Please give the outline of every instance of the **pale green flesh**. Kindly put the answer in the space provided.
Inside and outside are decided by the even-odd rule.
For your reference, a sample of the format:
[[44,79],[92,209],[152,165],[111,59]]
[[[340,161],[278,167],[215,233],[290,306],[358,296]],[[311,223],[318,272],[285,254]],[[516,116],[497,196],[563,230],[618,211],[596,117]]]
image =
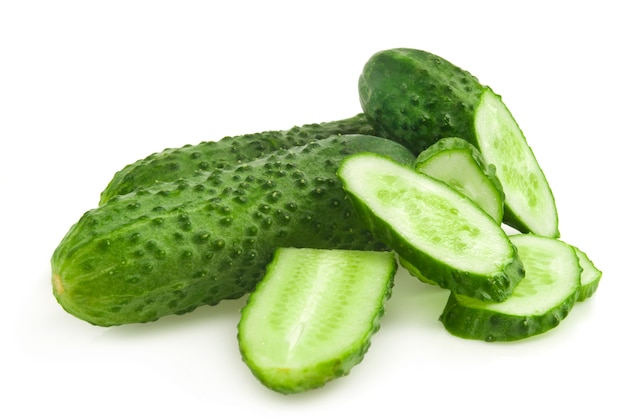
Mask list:
[[374,214],[388,222],[395,231],[407,241],[434,258],[459,270],[481,274],[490,274],[499,270],[511,260],[511,247],[507,237],[501,227],[472,201],[444,183],[383,158],[371,155],[364,155],[350,158],[349,164],[344,163],[342,179],[349,179],[348,189],[361,198]]
[[502,218],[502,204],[499,193],[492,183],[478,166],[468,150],[450,150],[446,152],[441,152],[416,166],[417,170],[444,182],[471,199],[487,212],[497,223],[501,222]]
[[278,250],[265,278],[253,294],[240,324],[240,335],[241,345],[250,361],[255,367],[281,375],[296,374],[300,371],[359,350],[358,345],[363,345],[362,339],[374,328],[373,322],[388,290],[388,284],[395,270],[395,259],[392,253],[386,252],[283,248]]
[[581,269],[578,263],[578,259],[572,247],[556,239],[548,238],[527,234],[517,234],[510,237],[511,241],[517,248],[527,273],[515,289],[512,295],[502,302],[495,303],[486,302],[460,295],[455,296],[461,306],[492,311],[517,316],[530,316],[543,314],[563,303],[566,299],[576,292],[580,284]]
[[488,164],[493,164],[504,191],[506,204],[510,209],[528,228],[532,232],[539,235],[550,237],[558,237],[558,227],[557,212],[553,195],[548,183],[537,161],[522,132],[509,111],[497,95],[487,88],[476,110],[475,127],[478,146],[483,157]]

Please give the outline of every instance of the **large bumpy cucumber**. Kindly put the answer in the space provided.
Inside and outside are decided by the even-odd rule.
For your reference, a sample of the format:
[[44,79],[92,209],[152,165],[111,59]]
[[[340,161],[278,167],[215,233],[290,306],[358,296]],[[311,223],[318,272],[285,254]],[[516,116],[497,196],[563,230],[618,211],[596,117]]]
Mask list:
[[521,130],[500,97],[468,72],[438,56],[422,50],[399,48],[379,52],[373,55],[365,65],[359,80],[359,93],[363,109],[379,135],[401,142],[417,154],[443,137],[460,137],[478,148],[487,164],[494,166],[505,193],[504,222],[524,233],[530,232],[547,237],[559,237],[558,218],[553,195],[547,180]]
[[275,249],[279,247],[297,247],[381,250],[386,248],[355,215],[335,172],[346,156],[365,151],[382,154],[410,166],[416,157],[399,143],[377,137],[360,135],[343,135],[312,142],[306,145],[278,151],[263,158],[222,170],[216,170],[206,177],[195,177],[175,182],[162,183],[111,199],[101,206],[85,213],[70,230],[54,252],[52,259],[53,291],[60,304],[70,313],[91,323],[104,326],[128,323],[153,321],[167,314],[188,312],[203,304],[213,305],[224,299],[237,298],[252,290],[261,277]]
[[274,151],[304,145],[309,142],[334,135],[349,134],[374,134],[373,129],[362,113],[346,119],[316,124],[308,124],[281,131],[265,131],[259,133],[225,137],[218,141],[208,141],[193,145],[188,145],[178,148],[169,148],[128,165],[118,172],[115,175],[101,194],[100,205],[117,195],[126,194],[141,188],[164,182],[174,181],[196,175],[201,176],[208,171],[229,168],[261,157]]
[[238,326],[238,339],[242,357],[254,375],[270,389],[287,394],[305,391],[322,386],[331,380],[347,375],[354,366],[362,361],[370,345],[373,334],[379,330],[385,302],[390,297],[397,265],[394,253],[384,252],[326,249],[306,249],[282,248],[277,250],[265,276],[248,300]]

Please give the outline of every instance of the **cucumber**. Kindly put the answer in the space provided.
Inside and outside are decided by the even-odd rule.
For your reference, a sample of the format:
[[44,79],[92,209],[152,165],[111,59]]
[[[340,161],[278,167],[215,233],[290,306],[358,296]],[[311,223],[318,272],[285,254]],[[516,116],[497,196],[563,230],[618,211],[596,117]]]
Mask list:
[[588,255],[577,247],[573,246],[579,260],[579,263],[582,269],[581,278],[581,284],[578,296],[577,301],[581,302],[593,296],[597,290],[603,273],[597,268]]
[[532,233],[548,237],[559,237],[558,216],[553,194],[546,178],[520,128],[501,98],[470,73],[436,55],[416,49],[399,48],[381,51],[373,55],[365,65],[359,79],[359,94],[363,111],[370,120],[377,134],[400,142],[418,154],[438,140],[447,137],[461,137],[477,147],[487,164],[495,167],[505,195],[504,222],[522,233]]
[[416,170],[442,181],[470,198],[499,224],[502,223],[504,204],[504,193],[500,182],[496,174],[494,166],[486,164],[479,151],[466,140],[456,137],[447,137],[438,141],[418,155],[415,166]]
[[366,250],[385,250],[385,244],[375,238],[362,221],[357,218],[336,175],[340,162],[349,154],[366,151],[380,153],[410,166],[416,157],[399,143],[376,137],[356,134],[332,137],[277,152],[230,169],[216,170],[206,177],[195,177],[175,182],[162,183],[111,199],[104,204],[85,213],[69,231],[55,250],[51,259],[53,294],[66,311],[90,323],[103,326],[152,321],[169,314],[182,314],[204,304],[213,305],[224,299],[238,298],[255,288],[276,247],[340,248]]
[[304,145],[312,141],[339,134],[375,134],[363,113],[350,118],[317,124],[309,124],[281,131],[266,131],[258,133],[225,137],[218,141],[207,141],[194,145],[188,145],[177,148],[169,148],[128,165],[116,173],[105,189],[101,192],[100,205],[117,195],[122,195],[158,183],[174,181],[192,176],[204,176],[207,171],[232,167],[261,157],[274,151]]
[[[478,150],[468,142],[456,137],[447,137],[438,141],[418,155],[414,169],[444,182],[472,200],[500,225],[502,221],[504,195],[499,181],[495,174],[495,168],[485,164]],[[413,276],[426,283],[437,285],[437,282],[428,278],[416,267],[400,257],[400,263]]]
[[573,247],[559,240],[530,234],[518,234],[511,236],[511,240],[518,250],[526,270],[526,276],[518,285],[514,292],[506,301],[498,303],[487,302],[451,293],[440,319],[446,329],[452,334],[459,337],[487,341],[511,341],[523,339],[546,332],[556,327],[569,313],[576,302],[580,286],[581,270],[576,252]]
[[278,393],[291,394],[321,387],[331,380],[347,375],[354,366],[361,362],[370,346],[372,335],[379,330],[385,303],[391,294],[397,264],[393,253],[373,251],[279,248],[264,277],[243,308],[238,326],[238,341],[243,360],[262,384]]
[[404,260],[418,269],[424,276],[457,293],[489,301],[502,301],[510,295],[524,275],[524,269],[516,250],[501,226],[471,200],[446,184],[429,176],[370,152],[357,154],[346,158],[339,168],[338,175],[357,212],[374,234],[396,252]]

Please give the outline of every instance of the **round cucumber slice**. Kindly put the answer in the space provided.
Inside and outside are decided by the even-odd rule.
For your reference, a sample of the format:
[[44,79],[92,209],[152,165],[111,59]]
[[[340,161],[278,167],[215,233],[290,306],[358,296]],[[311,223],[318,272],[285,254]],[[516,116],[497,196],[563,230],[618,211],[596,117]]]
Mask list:
[[513,341],[540,334],[556,327],[568,314],[576,302],[580,285],[581,271],[576,253],[573,247],[557,239],[528,234],[517,234],[510,237],[513,244],[517,247],[526,271],[526,276],[518,285],[511,296],[503,302],[495,303],[487,302],[452,293],[440,317],[441,322],[450,333],[458,337],[488,341]]

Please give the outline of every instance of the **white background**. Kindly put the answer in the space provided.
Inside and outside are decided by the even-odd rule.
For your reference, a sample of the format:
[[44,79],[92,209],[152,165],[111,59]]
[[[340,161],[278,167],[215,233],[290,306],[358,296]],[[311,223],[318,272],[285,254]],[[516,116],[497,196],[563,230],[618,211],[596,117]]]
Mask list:
[[[565,417],[573,413],[605,418],[624,417],[624,283],[623,221],[625,80],[622,15],[616,1],[533,2],[443,1],[278,2],[108,1],[5,1],[0,7],[0,235],[2,271],[0,389],[0,416],[9,419],[54,414],[67,418],[228,417],[356,417],[371,413],[399,417]],[[472,72],[501,95],[525,133],[552,186],[559,210],[562,239],[585,250],[604,274],[596,296],[577,306],[559,327],[539,337],[508,344],[468,341],[450,336],[438,321],[447,293],[424,286],[401,271],[381,326],[364,361],[347,376],[317,390],[289,397],[273,393],[257,382],[239,357],[235,329],[244,299],[147,324],[104,328],[94,327],[65,313],[52,297],[49,259],[58,242],[83,212],[97,205],[100,192],[115,172],[125,165],[164,148],[240,134],[344,118],[360,112],[356,82],[366,60],[379,49],[409,47],[431,51]]]

